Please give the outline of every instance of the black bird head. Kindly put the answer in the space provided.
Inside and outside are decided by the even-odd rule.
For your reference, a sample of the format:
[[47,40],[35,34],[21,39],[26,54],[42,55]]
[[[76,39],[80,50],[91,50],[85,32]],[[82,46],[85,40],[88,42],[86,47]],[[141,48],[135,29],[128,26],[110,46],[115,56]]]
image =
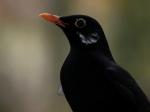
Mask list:
[[71,48],[73,48],[79,50],[95,50],[100,49],[100,51],[102,51],[108,55],[106,56],[110,55],[111,57],[111,54],[103,31],[99,23],[94,19],[88,16],[82,15],[77,15],[65,16],[61,17],[47,13],[44,13],[40,14],[40,16],[49,21],[55,24],[61,28],[63,30],[67,37],[69,41]]

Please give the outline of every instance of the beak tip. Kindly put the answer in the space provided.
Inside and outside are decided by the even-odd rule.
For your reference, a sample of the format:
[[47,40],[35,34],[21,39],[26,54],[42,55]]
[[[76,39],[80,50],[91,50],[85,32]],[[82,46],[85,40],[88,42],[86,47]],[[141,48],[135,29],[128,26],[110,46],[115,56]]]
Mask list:
[[42,15],[42,13],[37,16],[41,17]]
[[46,16],[50,16],[52,14],[46,13],[40,13],[39,16],[42,17]]

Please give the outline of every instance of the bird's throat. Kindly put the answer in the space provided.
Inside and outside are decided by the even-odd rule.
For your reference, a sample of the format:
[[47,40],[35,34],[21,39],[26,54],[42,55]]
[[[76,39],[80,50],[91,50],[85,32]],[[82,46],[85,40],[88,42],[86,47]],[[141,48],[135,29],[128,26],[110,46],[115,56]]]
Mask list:
[[94,44],[98,42],[99,38],[97,33],[93,33],[89,35],[85,36],[85,35],[79,32],[77,32],[77,34],[79,37],[82,44],[89,45]]

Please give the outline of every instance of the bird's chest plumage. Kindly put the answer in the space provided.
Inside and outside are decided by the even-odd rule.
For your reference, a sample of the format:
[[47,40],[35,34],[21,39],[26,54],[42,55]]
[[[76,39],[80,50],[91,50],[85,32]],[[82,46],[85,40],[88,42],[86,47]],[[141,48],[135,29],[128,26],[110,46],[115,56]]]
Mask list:
[[93,111],[93,108],[96,109],[100,106],[97,105],[104,105],[101,107],[105,108],[106,105],[108,100],[112,100],[109,98],[113,98],[111,95],[111,94],[113,90],[110,89],[109,84],[105,76],[104,77],[105,66],[98,60],[88,55],[80,56],[75,56],[73,55],[72,57],[70,56],[67,58],[62,68],[61,73],[61,81],[62,85],[66,98],[70,104],[70,105],[73,109],[75,106],[75,109],[80,108],[79,110],[88,111],[84,109],[87,109]]
[[98,104],[99,100],[104,100],[103,97],[106,93],[110,93],[108,92],[106,92],[108,87],[105,77],[104,78],[103,74],[105,67],[92,57],[88,55],[86,56],[82,56],[69,56],[66,60],[62,68],[61,73],[61,80],[63,89],[66,96],[66,97],[71,104],[76,104],[83,105],[82,103],[87,101],[87,105],[92,103],[88,103],[90,101],[92,102],[93,100],[93,105],[94,105]]
[[61,73],[61,79],[64,83],[73,84],[75,87],[75,85],[80,86],[89,86],[96,83],[101,82],[101,79],[103,82],[103,72],[104,68],[102,64],[102,66],[98,65],[98,64],[92,57],[88,56],[87,57],[83,56],[75,56],[67,58],[62,68]]

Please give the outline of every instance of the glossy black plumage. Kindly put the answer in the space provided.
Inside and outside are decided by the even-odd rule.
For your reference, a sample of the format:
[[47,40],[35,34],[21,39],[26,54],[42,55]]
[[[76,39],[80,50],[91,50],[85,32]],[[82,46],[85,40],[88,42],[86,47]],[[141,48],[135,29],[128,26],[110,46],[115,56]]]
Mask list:
[[70,45],[70,51],[62,67],[61,72],[61,80],[62,86],[65,96],[73,111],[74,112],[150,112],[150,105],[148,99],[135,81],[130,74],[118,65],[114,60],[111,53],[106,39],[103,31],[99,23],[94,19],[88,16],[80,15],[74,15],[72,16],[60,17],[60,19],[66,26],[59,25],[66,35],[69,41]]
[[[66,35],[70,43],[71,48],[70,52],[63,65],[61,72],[61,80],[63,89],[66,97],[73,111],[74,112],[132,112],[150,112],[150,105],[148,100],[142,91],[134,80],[129,73],[116,64],[112,56],[102,29],[96,20],[92,19],[91,17],[79,15],[74,15],[76,16],[72,16],[64,17],[60,18],[63,22],[69,25],[64,28],[62,28]],[[77,28],[79,27],[73,24],[79,19],[84,19],[87,25],[82,28]],[[90,43],[90,38],[96,38],[98,42]],[[81,36],[85,38],[85,41],[87,37],[87,43],[82,40]],[[92,36],[94,33],[96,37]]]

